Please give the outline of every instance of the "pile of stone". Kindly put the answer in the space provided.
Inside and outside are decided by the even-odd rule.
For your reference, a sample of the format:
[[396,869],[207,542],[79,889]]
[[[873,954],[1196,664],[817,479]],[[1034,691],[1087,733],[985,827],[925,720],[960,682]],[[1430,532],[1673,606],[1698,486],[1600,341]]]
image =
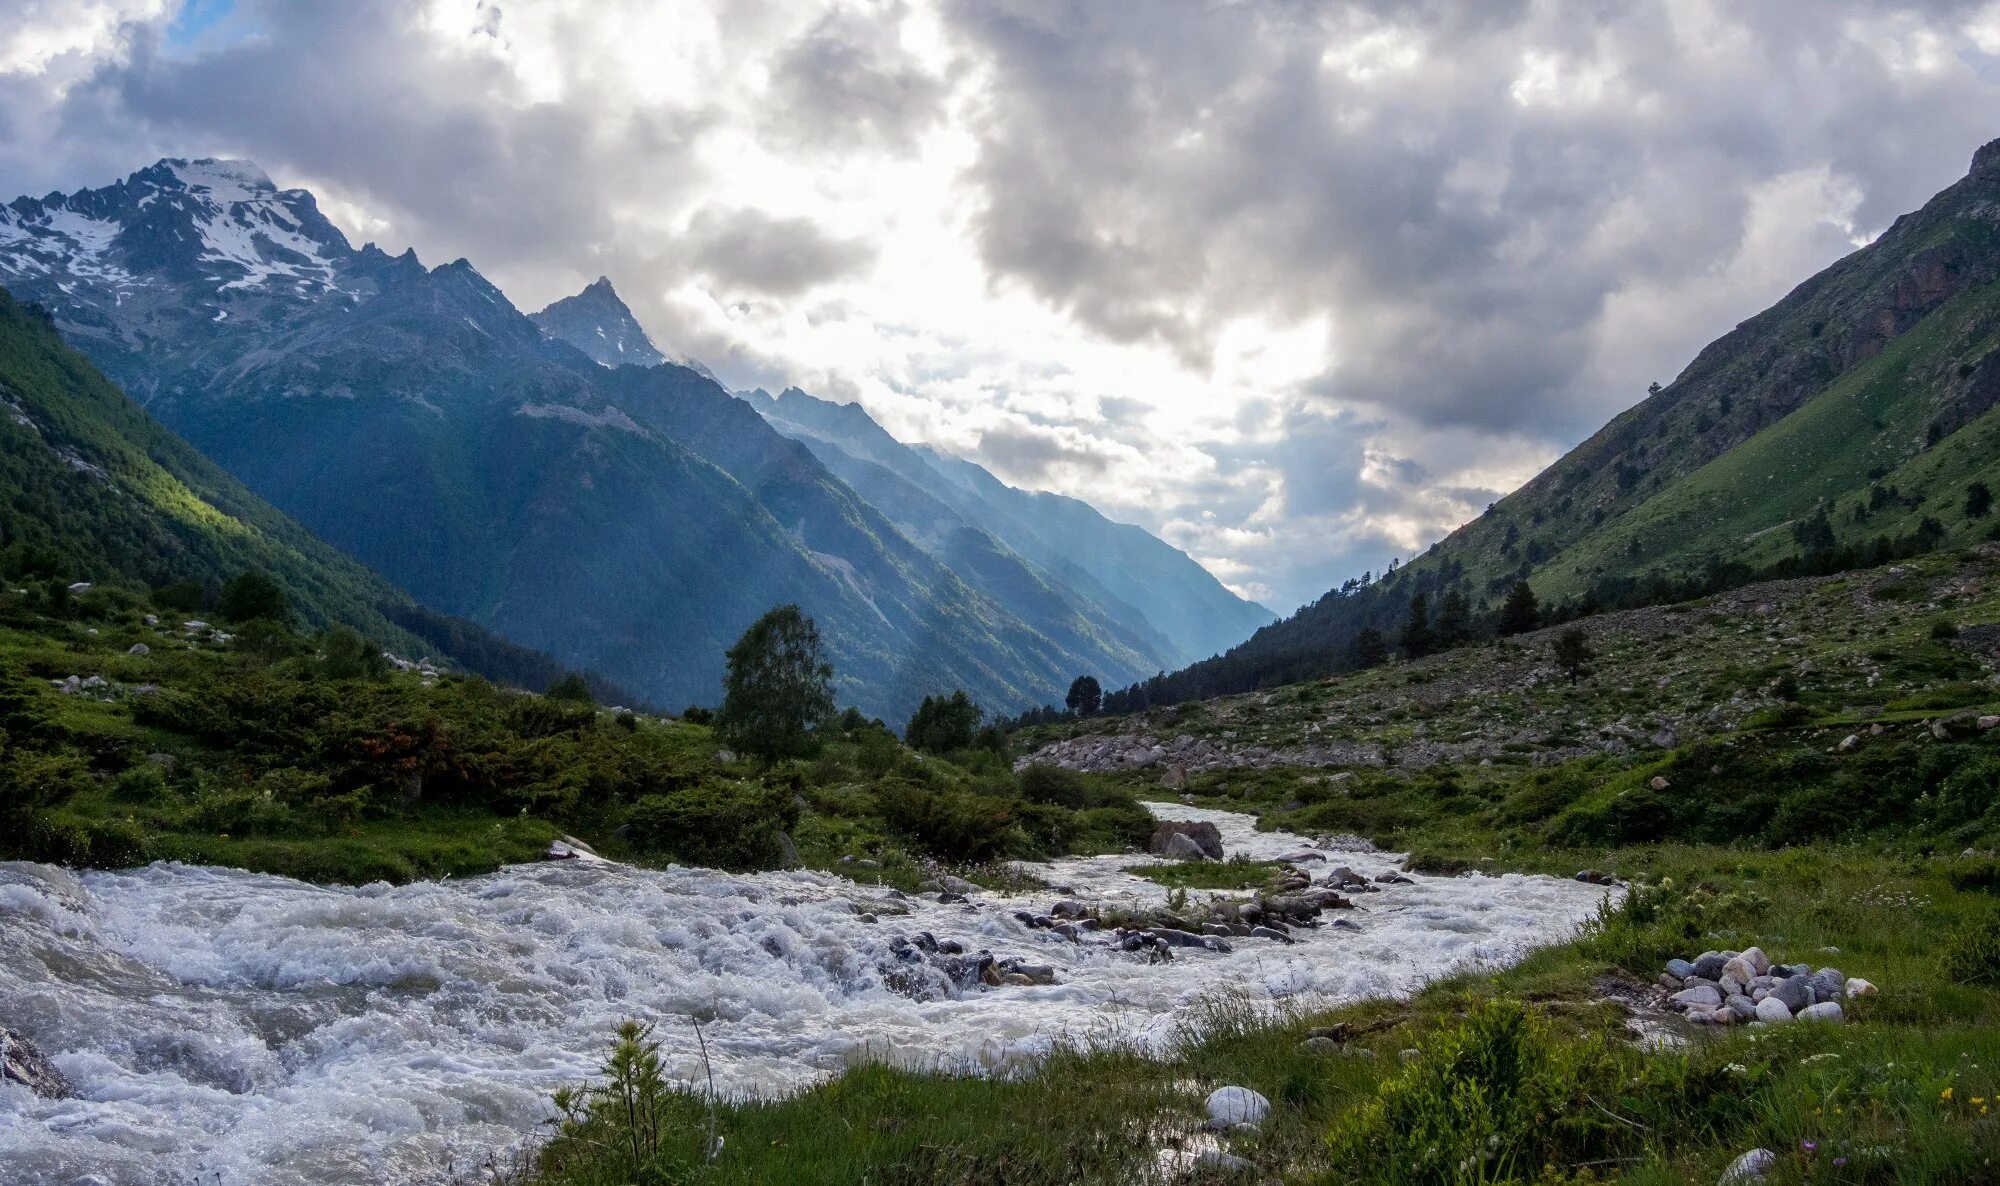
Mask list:
[[1669,959],[1658,981],[1670,994],[1668,1004],[1696,1024],[1779,1024],[1795,1020],[1840,1023],[1845,1020],[1844,1000],[1872,995],[1877,989],[1865,979],[1847,977],[1837,967],[1814,968],[1807,963],[1776,964],[1758,947],[1740,951],[1708,951],[1692,960]]

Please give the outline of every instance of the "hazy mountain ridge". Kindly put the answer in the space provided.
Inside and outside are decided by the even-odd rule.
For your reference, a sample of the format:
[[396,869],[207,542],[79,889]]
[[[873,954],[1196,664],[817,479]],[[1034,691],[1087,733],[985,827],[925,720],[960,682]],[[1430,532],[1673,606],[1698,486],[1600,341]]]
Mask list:
[[882,468],[934,501],[896,504],[918,530],[926,518],[940,528],[939,507],[1029,565],[1039,581],[1057,590],[1087,614],[1118,626],[1166,668],[1221,650],[1274,617],[1267,609],[1236,596],[1185,554],[1135,526],[1112,522],[1080,499],[1010,487],[975,463],[896,440],[857,404],[837,404],[791,388],[774,397],[761,390],[739,394],[784,431]]
[[[901,534],[818,461],[698,373],[672,365],[609,368],[563,340],[585,321],[526,317],[465,260],[427,269],[413,255],[350,248],[302,190],[277,191],[250,165],[167,161],[106,189],[13,202],[0,222],[0,281],[49,307],[63,332],[166,422],[266,497],[424,601],[613,676],[659,704],[714,700],[725,647],[769,605],[795,600],[819,620],[852,702],[897,721],[924,695],[962,685],[989,708],[1008,711],[1058,698],[1072,676],[1089,670],[1110,681],[1142,676],[1154,663],[1113,633],[1024,621]],[[597,311],[630,314],[607,283],[591,297]]]

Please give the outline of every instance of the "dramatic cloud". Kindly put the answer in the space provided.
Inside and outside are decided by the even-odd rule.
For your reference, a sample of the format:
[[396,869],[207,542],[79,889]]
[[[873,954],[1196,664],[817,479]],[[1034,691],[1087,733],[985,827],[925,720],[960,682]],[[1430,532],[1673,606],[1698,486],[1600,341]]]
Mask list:
[[252,156],[283,183],[310,185],[349,234],[439,261],[465,255],[528,308],[609,273],[658,337],[740,385],[789,383],[864,403],[896,433],[975,456],[1012,481],[1061,489],[1162,533],[1237,587],[1286,610],[1346,578],[1421,549],[1687,363],[1697,349],[1961,174],[1973,148],[2000,132],[2000,2],[1871,0],[1351,3],[1167,0],[1141,5],[1004,0],[552,0],[308,3],[147,0],[0,1],[0,189],[9,194],[100,184],[165,154]]
[[862,268],[872,257],[872,250],[863,242],[834,239],[806,218],[777,218],[751,208],[720,212],[706,207],[697,212],[687,227],[691,263],[725,287],[743,287],[770,296],[794,296]]

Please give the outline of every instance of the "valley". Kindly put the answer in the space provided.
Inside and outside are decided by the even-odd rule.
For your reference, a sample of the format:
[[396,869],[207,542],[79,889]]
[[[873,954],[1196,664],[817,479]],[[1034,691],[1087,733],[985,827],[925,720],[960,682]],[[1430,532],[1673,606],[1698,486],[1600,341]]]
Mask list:
[[[1121,41],[1117,6],[911,6],[626,14],[425,10],[172,4],[0,31],[1,174],[26,195],[0,205],[0,1180],[25,1186],[1221,1186],[1877,1186],[2000,1181],[2000,140],[1954,148],[1991,106],[1937,115],[2000,74],[1990,18],[1661,11],[1602,69],[1623,9],[1560,16],[1560,45],[1493,40],[1519,13],[1240,6],[1149,9]],[[442,106],[350,21],[375,21],[473,101]],[[363,94],[412,127],[368,145],[346,131]],[[226,132],[170,83],[231,77]],[[1781,118],[1853,92],[1872,106],[1786,133]],[[1698,88],[1653,51],[1699,25]],[[275,104],[293,86],[317,95],[309,136]],[[1721,84],[1746,46],[1775,91]],[[289,39],[310,47],[310,70],[258,64]],[[644,67],[631,104],[607,81]]]

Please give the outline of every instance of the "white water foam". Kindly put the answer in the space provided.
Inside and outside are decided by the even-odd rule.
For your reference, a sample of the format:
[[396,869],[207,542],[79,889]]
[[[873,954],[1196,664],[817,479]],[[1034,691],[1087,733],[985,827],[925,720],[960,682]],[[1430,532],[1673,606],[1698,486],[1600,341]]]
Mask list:
[[[732,1094],[779,1095],[868,1059],[978,1070],[1032,1057],[1067,1039],[1161,1048],[1217,994],[1310,1004],[1401,993],[1467,963],[1507,961],[1570,934],[1601,900],[1603,889],[1541,876],[1426,878],[1359,898],[1358,932],[1320,927],[1292,946],[1245,938],[1229,954],[1182,949],[1164,966],[1021,924],[1012,911],[1060,899],[1158,901],[1164,889],[1119,871],[1139,857],[1064,859],[1036,869],[1064,891],[949,905],[810,872],[733,875],[682,867],[651,871],[587,860],[525,865],[462,881],[336,889],[237,871],[166,864],[79,877],[46,866],[0,863],[0,1022],[35,1040],[77,1086],[77,1099],[45,1100],[12,1083],[0,1085],[0,1161],[9,1183],[205,1184],[435,1182],[521,1140],[549,1115],[548,1091],[594,1074],[620,1019],[656,1021],[669,1073],[691,1083],[703,1077],[689,1019],[701,1019],[719,1089]],[[884,984],[892,937],[920,932],[1057,967],[1058,985],[969,991],[916,1002]],[[1255,831],[1249,816],[1159,804],[1166,817],[1216,822],[1230,852],[1269,860],[1304,850],[1299,837]],[[1334,852],[1328,858],[1370,876],[1396,867],[1395,855]]]

